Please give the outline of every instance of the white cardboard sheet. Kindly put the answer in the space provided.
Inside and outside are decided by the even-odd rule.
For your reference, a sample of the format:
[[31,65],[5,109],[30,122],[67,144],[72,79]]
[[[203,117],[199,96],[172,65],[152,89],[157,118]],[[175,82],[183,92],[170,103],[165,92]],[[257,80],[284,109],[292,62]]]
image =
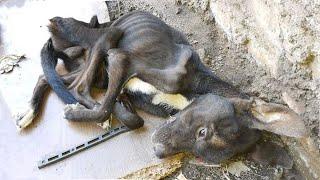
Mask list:
[[102,133],[102,129],[95,124],[69,123],[62,117],[63,103],[51,92],[46,103],[43,114],[31,126],[21,133],[17,133],[13,120],[12,115],[18,112],[23,112],[27,107],[38,77],[42,72],[40,64],[40,49],[49,36],[46,26],[48,19],[55,16],[72,17],[88,22],[92,15],[97,14],[100,22],[104,22],[108,18],[107,9],[103,1],[82,1],[72,0],[66,1],[62,0],[28,1],[11,0],[0,3],[0,23],[2,34],[1,38],[3,42],[1,55],[8,54],[25,54],[28,59],[20,63],[20,66],[8,74],[0,75],[0,163],[0,179],[14,179],[18,178],[29,179],[59,179],[82,178],[113,178],[120,177],[137,170],[161,162],[153,153],[151,143],[151,134],[156,126],[165,120],[141,113],[142,117],[146,119],[144,128],[123,134],[86,151],[80,153],[59,163],[50,166],[41,170],[37,169],[37,161],[50,152],[58,152],[83,142]]

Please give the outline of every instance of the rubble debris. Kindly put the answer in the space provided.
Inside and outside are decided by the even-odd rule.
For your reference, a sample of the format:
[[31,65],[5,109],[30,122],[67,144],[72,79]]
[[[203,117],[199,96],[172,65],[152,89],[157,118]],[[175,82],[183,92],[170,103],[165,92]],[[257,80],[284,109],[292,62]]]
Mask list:
[[162,163],[154,165],[144,168],[132,173],[125,176],[119,179],[161,179],[168,176],[173,173],[177,170],[182,166],[182,160],[185,155],[186,154],[180,153],[163,161]]
[[187,179],[181,172],[177,177],[176,179],[179,180],[187,180]]
[[110,21],[111,21],[115,20],[121,16],[122,12],[121,9],[122,11],[122,6],[123,6],[122,2],[118,0],[109,0],[104,2],[106,3],[108,9]]
[[190,159],[188,163],[191,164],[199,166],[208,167],[215,167],[213,168],[217,167],[221,167],[221,165],[219,164],[213,164],[204,162],[200,159],[196,158],[191,158],[193,159]]
[[245,165],[242,161],[236,161],[238,162],[234,162],[228,165],[227,169],[229,173],[237,177],[239,177],[240,176],[242,172],[246,172],[251,171],[251,169]]
[[180,14],[182,12],[182,8],[180,7],[178,7],[176,11],[176,14]]
[[200,48],[202,49],[198,49],[197,52],[199,56],[200,59],[203,60],[206,58],[207,54],[207,52],[205,48]]
[[13,71],[14,67],[19,66],[19,62],[24,59],[25,59],[25,55],[15,55],[11,54],[13,55],[9,55],[1,56],[0,59],[0,74],[8,73],[12,71]]
[[191,43],[192,44],[194,45],[200,43],[196,40],[192,40]]
[[291,95],[291,93],[287,92],[283,92],[282,94],[282,98],[283,100],[289,107],[291,109],[295,112],[300,115],[300,114],[304,113],[305,109],[304,104],[295,100]]

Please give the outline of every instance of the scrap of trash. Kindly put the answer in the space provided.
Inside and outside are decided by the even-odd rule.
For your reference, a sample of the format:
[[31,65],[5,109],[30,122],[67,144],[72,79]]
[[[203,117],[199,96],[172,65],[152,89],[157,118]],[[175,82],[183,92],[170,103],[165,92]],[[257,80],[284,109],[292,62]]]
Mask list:
[[164,161],[161,163],[144,168],[132,173],[128,174],[125,176],[120,179],[161,179],[165,177],[166,177],[174,172],[182,166],[182,160],[185,156],[185,154],[181,153],[174,156],[168,158]]
[[19,65],[20,61],[26,58],[25,55],[17,55],[11,54],[13,55],[9,55],[1,56],[0,59],[0,74],[8,73],[12,71],[13,71],[14,67],[20,66]]

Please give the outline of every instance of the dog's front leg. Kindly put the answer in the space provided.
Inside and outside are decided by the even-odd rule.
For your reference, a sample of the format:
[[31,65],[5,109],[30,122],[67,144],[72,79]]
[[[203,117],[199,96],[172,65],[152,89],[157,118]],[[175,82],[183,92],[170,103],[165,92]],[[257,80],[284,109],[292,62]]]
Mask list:
[[106,39],[102,37],[101,37],[97,43],[93,48],[88,58],[87,66],[83,69],[83,73],[79,78],[78,82],[76,82],[74,89],[73,87],[74,94],[77,100],[88,107],[92,108],[97,104],[90,94],[91,87],[94,79],[98,73],[97,73],[99,66],[101,66],[102,62],[104,58],[105,54],[102,48],[106,48],[105,47],[101,45],[102,41],[106,41]]
[[73,89],[75,98],[80,102],[86,106],[90,108],[92,108],[98,104],[95,101],[91,96],[90,92],[92,84],[93,84],[94,80],[99,73],[97,73],[102,64],[103,61],[106,54],[106,51],[110,49],[111,48],[115,47],[116,43],[117,42],[112,39],[113,36],[118,37],[120,38],[122,34],[122,31],[114,30],[115,31],[110,31],[102,35],[97,41],[91,50],[90,55],[88,59],[87,67],[84,68],[84,71],[79,80],[76,84],[72,84],[75,85]]
[[67,105],[64,112],[65,118],[72,121],[83,121],[102,122],[109,118],[114,106],[117,97],[120,93],[124,83],[130,75],[127,73],[129,66],[128,56],[124,52],[119,49],[112,49],[108,51],[109,58],[108,56],[108,64],[109,62],[108,71],[109,77],[108,84],[108,88],[104,98],[100,106],[93,109],[94,110],[87,109],[80,105],[75,106],[73,105]]

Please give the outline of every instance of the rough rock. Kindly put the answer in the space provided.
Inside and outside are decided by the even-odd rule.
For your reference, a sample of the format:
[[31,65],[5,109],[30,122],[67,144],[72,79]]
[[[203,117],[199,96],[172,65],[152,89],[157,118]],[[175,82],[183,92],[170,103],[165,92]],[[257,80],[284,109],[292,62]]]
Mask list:
[[320,78],[320,1],[314,1],[301,0],[293,1],[278,1],[274,0],[270,1],[246,0],[222,1],[212,0],[210,6],[212,12],[216,21],[226,33],[229,39],[236,43],[247,45],[249,51],[257,62],[267,67],[272,74],[276,76],[282,70],[279,64],[282,61],[288,61],[293,64],[301,65],[306,69],[310,69],[314,78]]
[[238,162],[234,162],[230,164],[229,165],[227,169],[228,169],[228,172],[236,176],[237,177],[239,177],[240,176],[242,172],[246,172],[252,170],[246,166],[242,161],[236,161]]
[[8,56],[4,56],[0,57],[0,74],[7,73],[11,72],[14,68],[14,67],[19,66],[19,62],[24,59],[25,59],[25,56],[23,55],[6,55]]
[[[213,24],[219,27],[223,31],[231,46],[220,49],[213,54],[210,53],[210,48],[206,47],[210,56],[213,57],[211,63],[207,63],[213,70],[217,74],[226,79],[232,79],[232,83],[244,91],[252,96],[258,97],[268,102],[272,102],[280,104],[285,104],[291,109],[300,115],[311,134],[310,144],[316,143],[316,151],[309,152],[309,147],[304,148],[300,145],[288,141],[284,141],[289,150],[293,152],[295,164],[298,164],[298,169],[304,171],[302,174],[307,177],[320,177],[316,164],[320,160],[316,158],[319,154],[320,144],[319,122],[320,90],[320,12],[320,1],[313,1],[301,0],[291,1],[285,0],[279,1],[273,0],[269,1],[247,0],[222,1],[215,0],[211,0],[209,8],[203,15],[211,12],[213,16],[213,22],[207,24]],[[228,56],[222,54],[230,49],[241,49],[242,55],[246,54],[246,56],[234,56],[230,61]],[[231,71],[236,72],[242,75],[247,76],[247,80],[233,76],[230,78],[227,74]],[[198,8],[193,4],[194,0],[189,0],[184,4],[192,9]],[[202,12],[200,8],[194,12]],[[212,36],[214,40],[216,36]],[[308,161],[304,161],[307,157]]]
[[208,10],[210,2],[210,0],[175,0],[175,4],[180,5],[187,5],[192,8],[196,11],[200,11],[204,12],[204,11]]

